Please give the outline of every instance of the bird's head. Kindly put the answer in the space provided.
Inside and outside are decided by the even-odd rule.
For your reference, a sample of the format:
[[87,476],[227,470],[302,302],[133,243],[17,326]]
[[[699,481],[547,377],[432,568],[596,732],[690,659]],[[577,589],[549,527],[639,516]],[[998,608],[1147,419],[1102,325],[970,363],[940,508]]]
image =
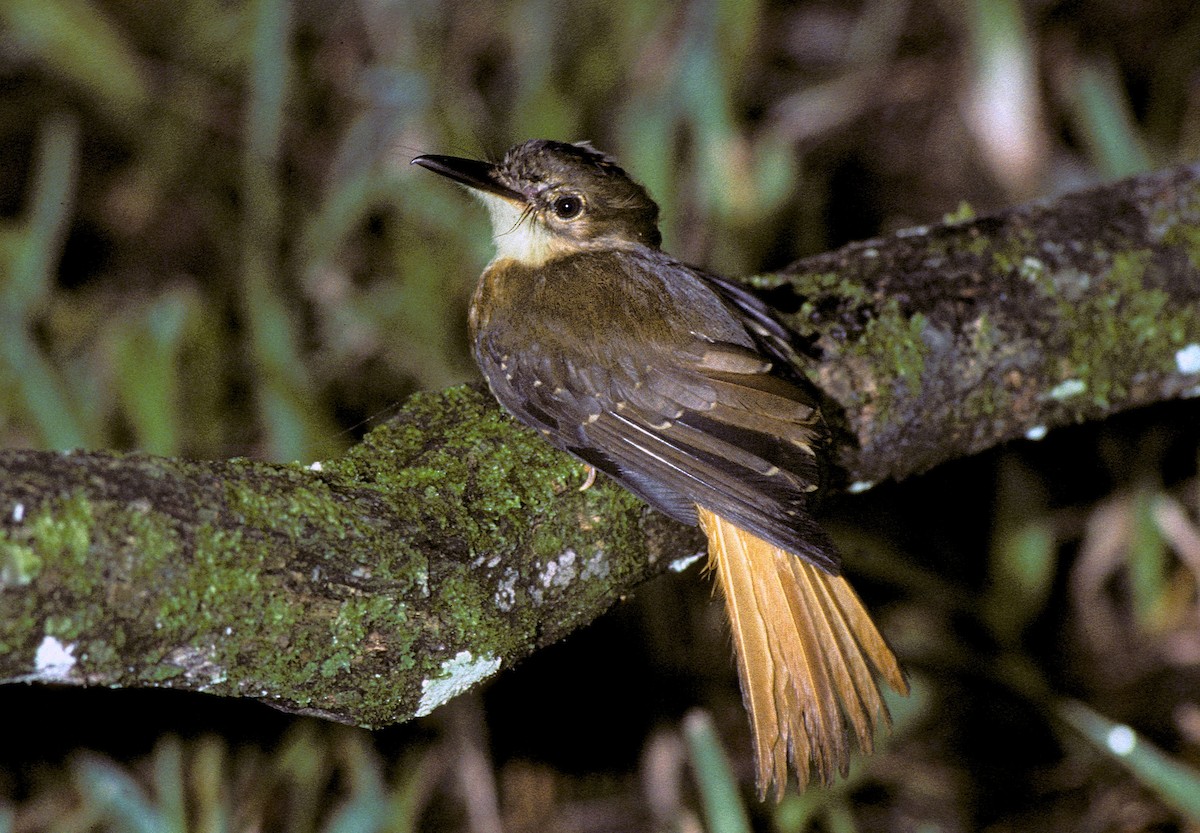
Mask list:
[[489,208],[497,251],[496,260],[512,259],[529,266],[539,266],[555,258],[587,251],[659,246],[661,239],[657,226],[658,206],[641,187],[611,157],[582,142],[573,144],[541,139],[526,141],[510,149],[499,164],[443,155],[421,155],[411,161],[469,187]]

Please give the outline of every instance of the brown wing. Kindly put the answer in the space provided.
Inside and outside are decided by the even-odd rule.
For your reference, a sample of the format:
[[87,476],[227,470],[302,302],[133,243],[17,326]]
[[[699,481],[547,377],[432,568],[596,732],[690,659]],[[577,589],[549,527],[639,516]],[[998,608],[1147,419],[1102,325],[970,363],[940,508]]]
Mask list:
[[[552,442],[601,470],[662,511],[688,524],[697,524],[696,503],[833,573],[839,569],[833,545],[808,516],[807,500],[819,481],[818,450],[825,432],[814,398],[794,381],[784,378],[756,347],[742,315],[703,283],[699,275],[670,260],[676,282],[689,281],[688,293],[707,292],[707,297],[689,299],[688,308],[706,307],[703,323],[722,335],[737,334],[743,343],[708,340],[705,331],[689,327],[686,343],[652,344],[631,342],[623,325],[595,328],[584,350],[566,338],[526,342],[518,353],[502,343],[501,331],[481,333],[476,346],[477,357],[498,399],[524,422],[544,431]],[[555,330],[554,322],[538,321],[543,332]],[[714,303],[728,319],[714,322]],[[578,322],[560,322],[564,332],[578,326]],[[629,314],[614,302],[613,316]]]

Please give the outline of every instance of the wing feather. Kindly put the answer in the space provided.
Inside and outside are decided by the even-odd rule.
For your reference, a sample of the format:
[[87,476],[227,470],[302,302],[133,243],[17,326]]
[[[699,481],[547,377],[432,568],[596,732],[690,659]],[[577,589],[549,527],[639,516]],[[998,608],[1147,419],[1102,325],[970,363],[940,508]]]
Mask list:
[[[476,338],[476,356],[497,398],[521,419],[541,429],[554,444],[571,451],[672,516],[695,523],[689,502],[705,505],[750,530],[832,571],[838,570],[835,548],[808,517],[809,501],[821,478],[818,450],[828,435],[811,386],[785,365],[781,325],[766,327],[769,311],[753,307],[753,297],[657,253],[642,255],[628,252],[621,257],[599,254],[556,261],[554,276],[531,276],[525,290],[541,295],[505,309]],[[610,314],[598,319],[593,298],[612,298]]]

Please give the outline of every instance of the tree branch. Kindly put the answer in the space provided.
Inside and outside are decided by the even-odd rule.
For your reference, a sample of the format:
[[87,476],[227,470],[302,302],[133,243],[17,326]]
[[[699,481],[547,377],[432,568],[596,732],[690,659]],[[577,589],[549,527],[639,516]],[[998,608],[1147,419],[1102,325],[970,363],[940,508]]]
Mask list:
[[[116,686],[164,686],[260,699],[279,708],[377,727],[427,712],[454,694],[594,618],[631,587],[703,548],[700,534],[669,521],[606,482],[582,493],[583,468],[504,416],[482,390],[466,387],[415,397],[390,421],[341,458],[312,467],[246,461],[190,462],[135,455],[17,451],[0,452],[0,680]],[[1200,167],[1188,165],[975,221],[914,230],[814,257],[756,282],[812,343],[814,376],[830,398],[843,438],[837,457],[842,485],[899,478],[1017,437],[1200,391]]]

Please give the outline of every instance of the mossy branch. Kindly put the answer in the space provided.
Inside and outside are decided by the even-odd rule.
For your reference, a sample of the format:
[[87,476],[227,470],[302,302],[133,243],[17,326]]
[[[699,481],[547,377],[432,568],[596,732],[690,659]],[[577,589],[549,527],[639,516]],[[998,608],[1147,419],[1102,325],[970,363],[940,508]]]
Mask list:
[[[595,617],[634,585],[703,547],[699,534],[668,521],[608,483],[580,493],[584,469],[500,413],[484,391],[466,387],[414,397],[397,416],[341,458],[310,467],[246,461],[190,462],[137,455],[11,451],[0,453],[0,680],[116,686],[163,686],[256,698],[283,709],[376,727],[426,712],[463,689]],[[837,461],[842,484],[899,478],[1008,440],[1147,403],[1200,393],[1200,166],[1177,168],[988,218],[916,230],[815,257],[757,282],[812,342],[813,375],[842,411],[835,418],[845,433]]]

